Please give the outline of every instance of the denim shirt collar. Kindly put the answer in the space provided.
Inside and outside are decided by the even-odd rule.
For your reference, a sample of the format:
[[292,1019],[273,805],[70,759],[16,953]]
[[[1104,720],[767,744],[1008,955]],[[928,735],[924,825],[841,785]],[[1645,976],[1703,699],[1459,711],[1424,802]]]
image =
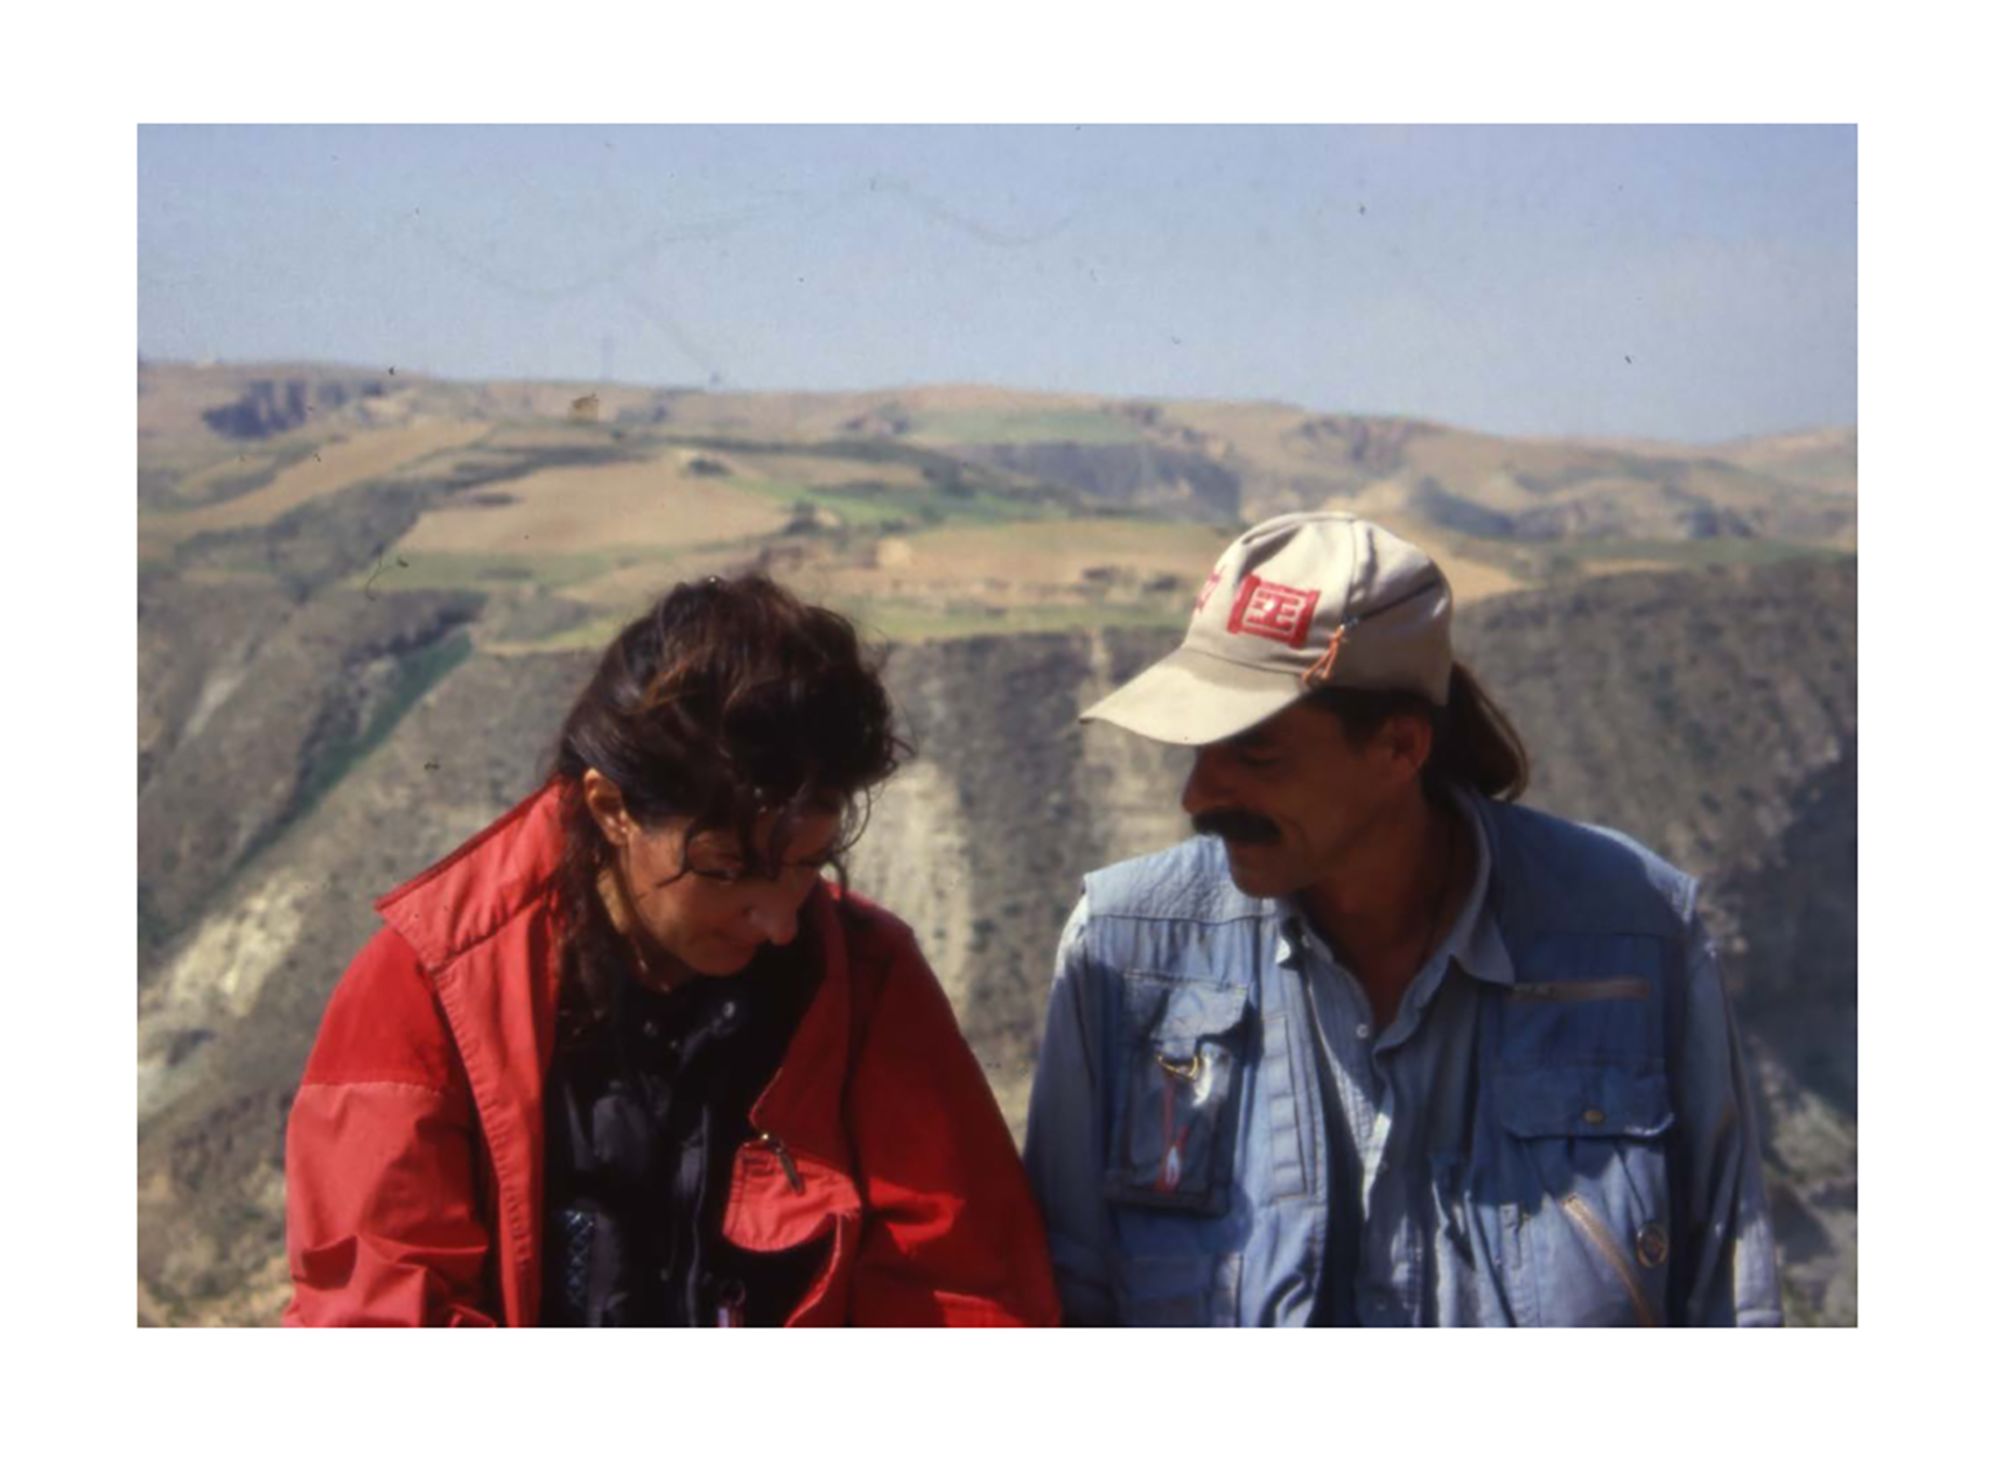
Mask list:
[[[1504,987],[1515,984],[1515,967],[1504,943],[1492,899],[1492,852],[1489,838],[1475,801],[1469,793],[1454,786],[1449,793],[1461,816],[1461,827],[1471,833],[1476,861],[1473,882],[1449,931],[1417,980],[1414,1005],[1422,1006],[1451,964],[1470,977]],[[1295,966],[1310,954],[1328,966],[1338,965],[1329,948],[1311,927],[1302,907],[1294,897],[1280,897],[1272,903],[1279,917],[1274,955],[1279,964]]]

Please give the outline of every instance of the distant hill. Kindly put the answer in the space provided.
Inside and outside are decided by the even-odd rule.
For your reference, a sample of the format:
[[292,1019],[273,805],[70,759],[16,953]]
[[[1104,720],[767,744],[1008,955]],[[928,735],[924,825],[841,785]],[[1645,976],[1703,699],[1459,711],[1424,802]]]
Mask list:
[[[561,424],[569,433],[535,441],[600,452],[623,443],[627,459],[670,481],[704,441],[753,453],[751,482],[728,488],[811,487],[849,522],[954,517],[931,491],[951,486],[1035,504],[1233,525],[1295,508],[1341,507],[1466,540],[1467,553],[1507,566],[1548,564],[1547,553],[1505,553],[1504,543],[1540,550],[1573,541],[1590,560],[1628,560],[1678,552],[1661,547],[1734,540],[1851,549],[1854,517],[1854,432],[1839,429],[1702,448],[1502,438],[1409,419],[1314,413],[1280,404],[1125,400],[964,386],[837,394],[748,394],[546,383],[450,383],[399,375],[300,368],[147,366],[140,369],[142,505],[171,510],[255,491],[254,476],[292,466],[292,450],[324,440],[427,425]],[[519,453],[528,444],[504,431],[486,440],[498,453]],[[413,450],[405,469],[437,461]]]
[[1466,652],[1518,717],[1538,757],[1535,801],[1629,830],[1701,874],[1758,1053],[1795,1318],[1851,1321],[1854,1283],[1854,434],[1831,431],[1708,448],[1512,441],[1401,419],[1336,417],[1268,404],[1133,402],[952,387],[846,395],[744,395],[564,384],[442,382],[317,366],[198,368],[147,365],[139,375],[140,1272],[142,1315],[155,1322],[269,1320],[283,1296],[281,1122],[327,991],[374,924],[368,901],[472,832],[531,787],[562,712],[611,628],[675,578],[753,563],[854,614],[888,649],[889,681],[923,754],[883,795],[853,873],[917,927],[1013,1120],[1024,1102],[1050,948],[1083,869],[1180,837],[1177,760],[1157,747],[1073,722],[1078,709],[1174,642],[1207,564],[1242,523],[1282,508],[1336,503],[1390,518],[1441,554],[1460,596]]

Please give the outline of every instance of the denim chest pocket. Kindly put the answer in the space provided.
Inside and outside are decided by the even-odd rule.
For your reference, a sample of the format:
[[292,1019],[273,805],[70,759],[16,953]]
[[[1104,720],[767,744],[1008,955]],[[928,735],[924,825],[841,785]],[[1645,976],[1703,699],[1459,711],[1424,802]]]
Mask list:
[[1538,1197],[1523,1198],[1523,1285],[1533,1289],[1517,1306],[1541,1325],[1658,1325],[1666,1315],[1670,1214],[1666,1137],[1674,1122],[1667,1079],[1663,1072],[1617,1066],[1577,1066],[1501,1073],[1494,1088],[1499,1125],[1526,1159]]
[[1241,987],[1137,973],[1125,974],[1118,1059],[1118,1102],[1106,1182],[1108,1201],[1213,1216],[1225,1213],[1229,1206],[1243,1063],[1250,1024],[1248,992]]
[[1655,937],[1567,934],[1540,938],[1518,964],[1520,977],[1499,1003],[1498,1061],[1501,1067],[1514,1072],[1582,1064],[1641,1069],[1656,1066],[1664,1045],[1659,997],[1663,975],[1672,957],[1665,943]]

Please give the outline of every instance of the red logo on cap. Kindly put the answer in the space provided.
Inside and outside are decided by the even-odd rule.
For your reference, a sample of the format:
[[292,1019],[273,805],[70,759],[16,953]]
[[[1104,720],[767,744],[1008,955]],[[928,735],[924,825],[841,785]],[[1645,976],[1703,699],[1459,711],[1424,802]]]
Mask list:
[[1245,578],[1232,609],[1227,630],[1232,634],[1251,634],[1281,642],[1295,648],[1301,647],[1306,640],[1319,593],[1265,581],[1253,575]]

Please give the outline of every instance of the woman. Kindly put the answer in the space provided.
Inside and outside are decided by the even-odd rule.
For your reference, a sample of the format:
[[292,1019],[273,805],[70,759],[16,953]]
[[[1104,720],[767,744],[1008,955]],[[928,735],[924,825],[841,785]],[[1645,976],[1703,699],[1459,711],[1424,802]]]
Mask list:
[[287,1151],[290,1324],[643,1325],[1054,1323],[1057,1312],[1040,1223],[995,1101],[907,927],[819,874],[851,843],[870,792],[897,764],[887,696],[846,621],[756,576],[679,586],[616,638],[565,722],[550,778],[538,793],[377,905],[386,925],[358,956],[333,995],[289,1121]]

